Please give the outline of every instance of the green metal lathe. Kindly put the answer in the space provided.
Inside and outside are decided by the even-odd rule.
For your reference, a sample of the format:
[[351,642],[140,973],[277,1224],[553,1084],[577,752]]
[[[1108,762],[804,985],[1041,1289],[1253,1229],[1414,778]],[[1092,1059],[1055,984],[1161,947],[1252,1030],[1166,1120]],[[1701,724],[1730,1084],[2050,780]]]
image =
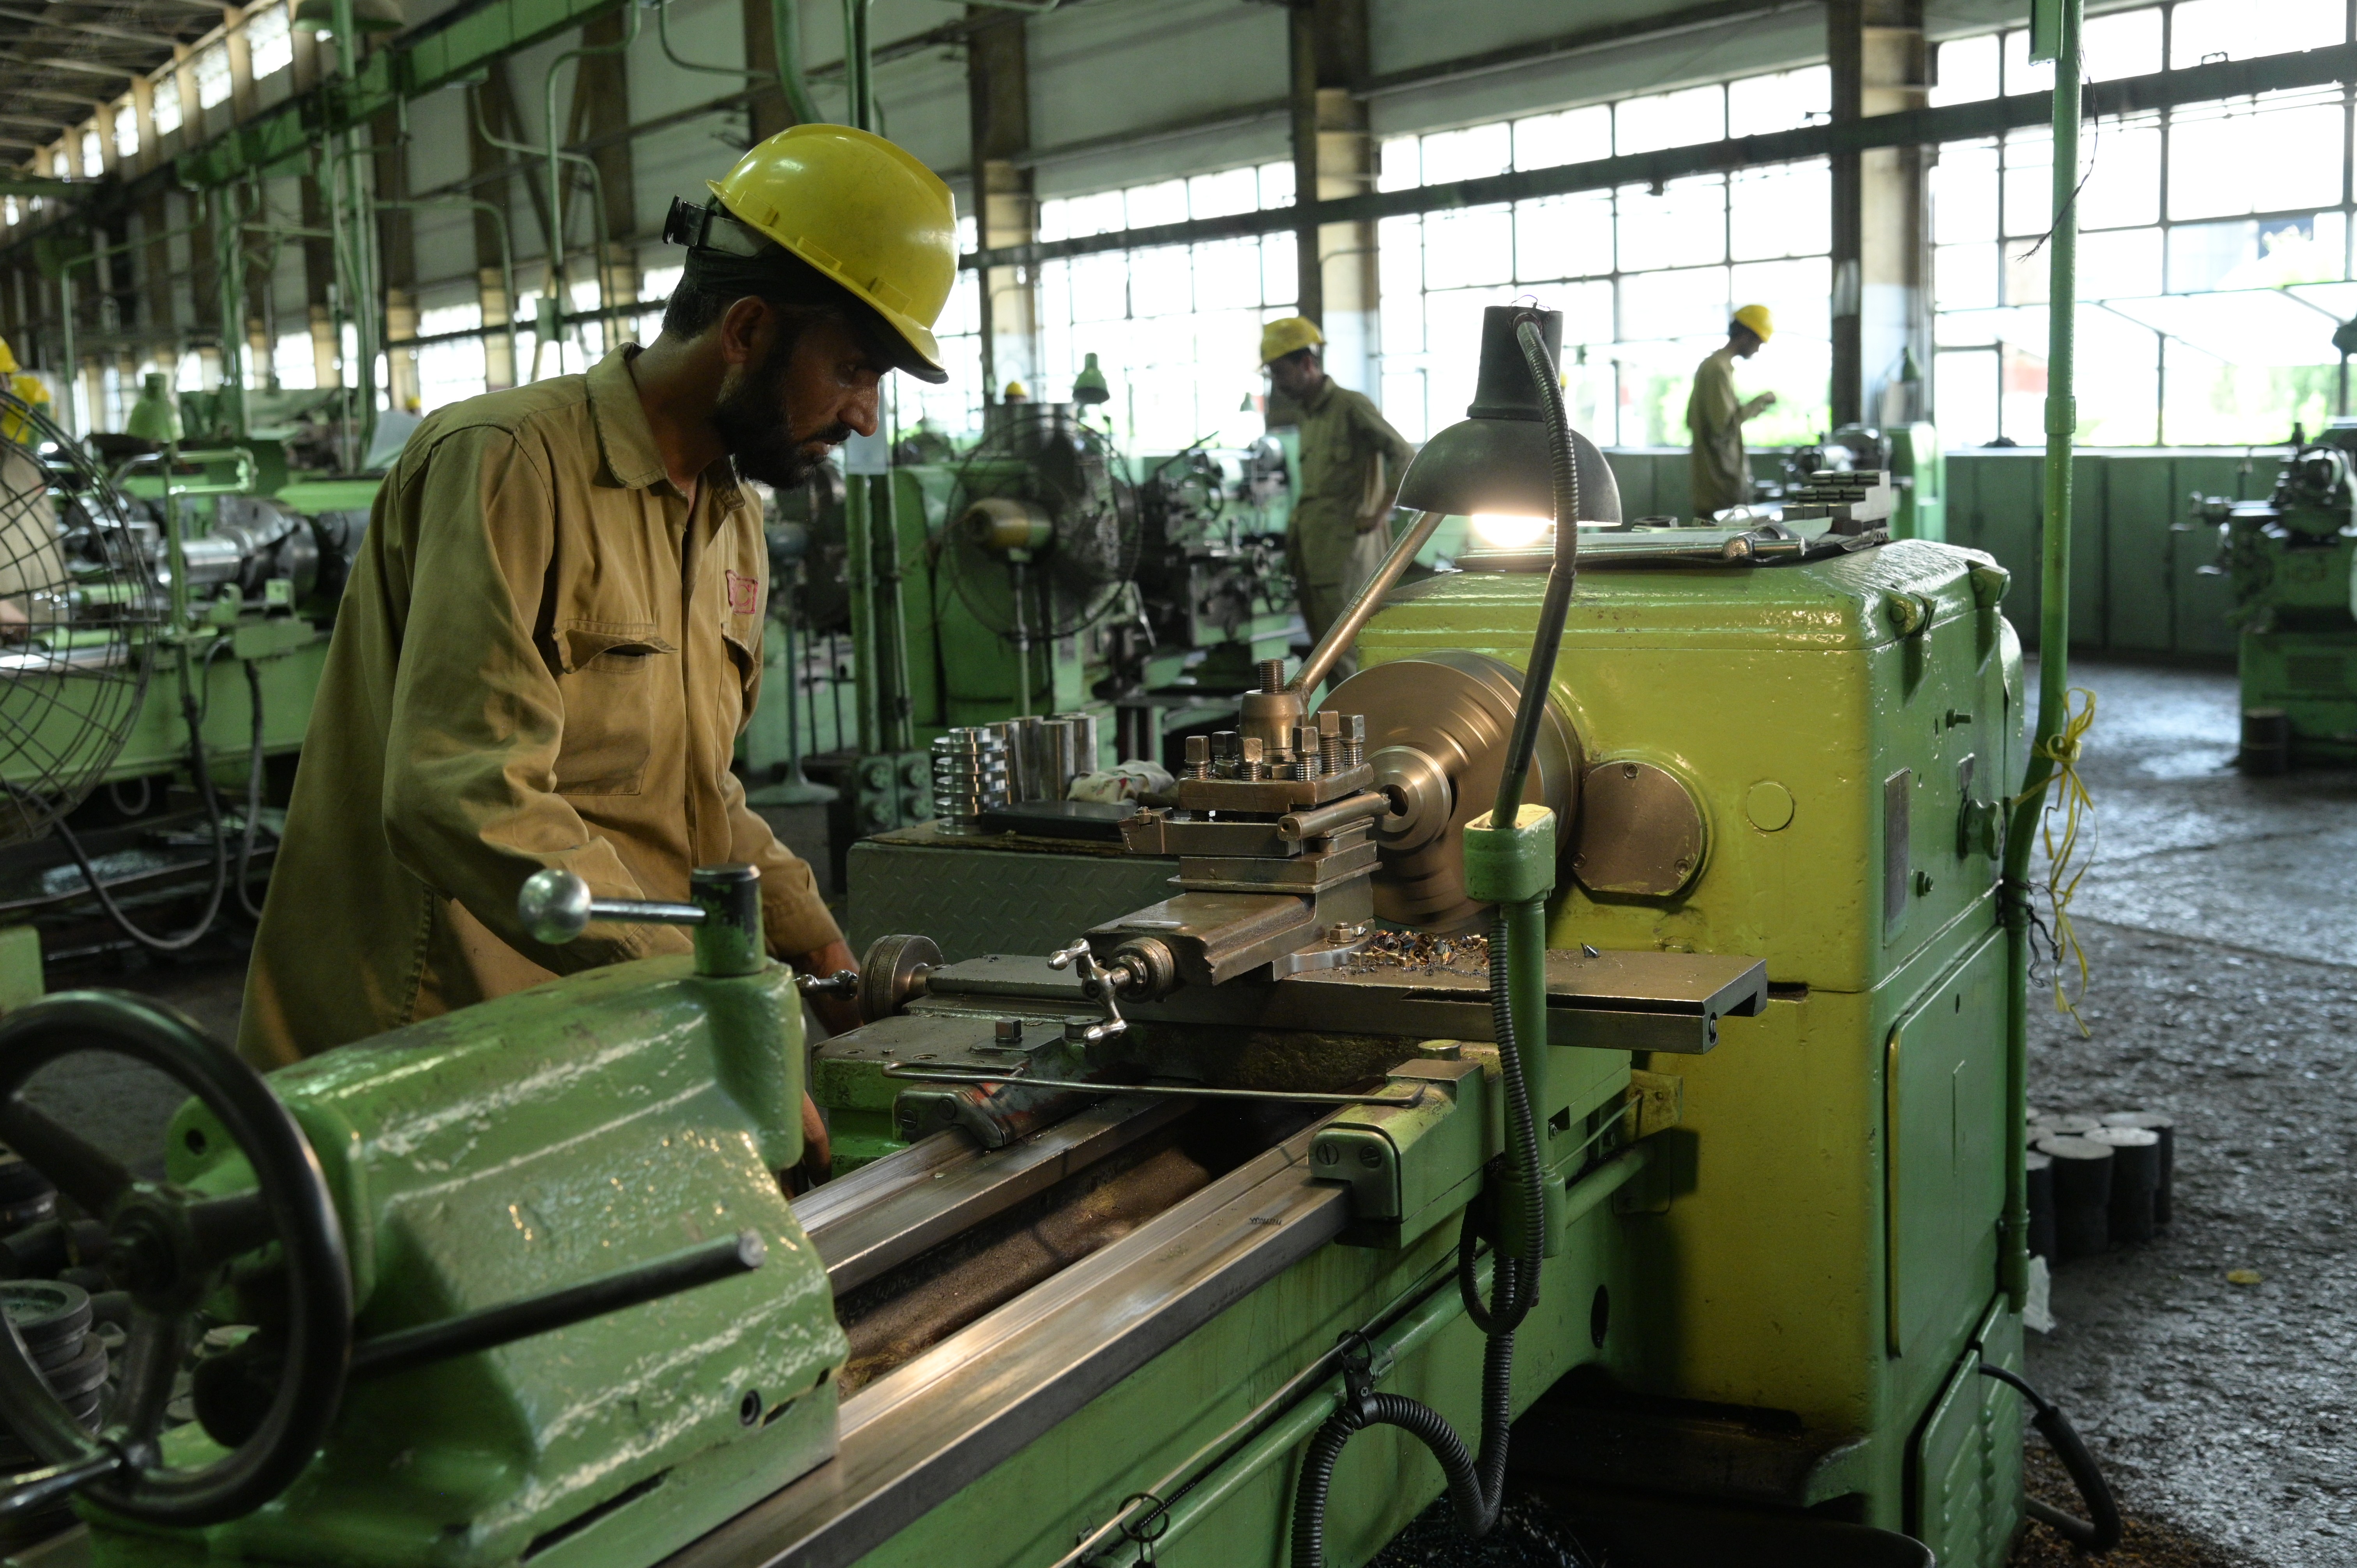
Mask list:
[[[1833,517],[1708,542],[1620,530],[1611,476],[1530,374],[1460,430],[1523,454],[1459,469],[1547,474],[1522,509],[1593,521],[1536,551],[1466,552],[1462,572],[1391,591],[1440,516],[1429,509],[1327,642],[1195,747],[1172,796],[1119,821],[1120,843],[1061,848],[1015,839],[875,846],[942,867],[853,979],[865,1026],[820,1047],[810,1078],[862,1165],[790,1201],[805,1060],[797,983],[761,954],[757,889],[741,867],[698,872],[690,905],[601,905],[559,873],[526,886],[526,923],[554,942],[600,918],[692,924],[696,953],[572,977],[257,1078],[168,1011],[93,993],[56,997],[0,1020],[0,1136],[95,1220],[7,1240],[10,1273],[73,1253],[101,1258],[128,1333],[95,1434],[46,1389],[30,1338],[0,1350],[0,1408],[43,1461],[0,1506],[21,1522],[71,1502],[82,1520],[12,1563],[676,1564],[1280,1563],[1359,1563],[1449,1477],[1462,1516],[1494,1508],[1511,1415],[1518,1474],[1613,1519],[1652,1497],[1657,1541],[1737,1539],[1813,1563],[1903,1562],[1997,1565],[2020,1518],[2019,1322],[2006,1295],[2007,1159],[2018,1133],[1995,857],[2003,797],[2024,761],[2019,656],[1987,558]],[[170,1129],[163,1181],[135,1177],[18,1094],[48,1060],[95,1047],[170,1070],[198,1097]],[[1001,895],[1055,855],[1165,869],[1161,897],[1103,908],[1074,894],[1055,950],[942,952],[922,931],[949,902]],[[1552,318],[1499,308],[1484,381],[1552,354]],[[1361,628],[1361,671],[1308,707],[1333,659]],[[54,1293],[23,1319],[48,1334],[74,1309]]]
[[2220,563],[2233,589],[2244,729],[2243,764],[2254,771],[2275,772],[2296,764],[2344,763],[2357,757],[2357,482],[2352,482],[2352,463],[2357,463],[2357,421],[2339,418],[2318,443],[2298,445],[2282,465],[2271,494],[2264,500],[2236,501],[2222,497],[2195,498],[2197,514],[2217,528]]

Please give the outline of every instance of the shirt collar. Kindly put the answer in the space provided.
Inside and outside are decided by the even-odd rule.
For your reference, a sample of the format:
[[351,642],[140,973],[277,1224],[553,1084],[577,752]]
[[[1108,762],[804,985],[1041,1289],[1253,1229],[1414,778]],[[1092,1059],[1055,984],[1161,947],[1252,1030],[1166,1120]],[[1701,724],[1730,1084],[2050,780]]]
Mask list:
[[[628,488],[673,489],[662,466],[631,369],[640,346],[626,342],[601,359],[587,374],[588,399],[607,474],[614,484]],[[702,489],[720,510],[733,511],[746,503],[730,460],[724,456],[702,473]]]
[[1320,413],[1333,395],[1335,384],[1331,376],[1323,376],[1320,380],[1316,390],[1300,401],[1305,412],[1311,413]]

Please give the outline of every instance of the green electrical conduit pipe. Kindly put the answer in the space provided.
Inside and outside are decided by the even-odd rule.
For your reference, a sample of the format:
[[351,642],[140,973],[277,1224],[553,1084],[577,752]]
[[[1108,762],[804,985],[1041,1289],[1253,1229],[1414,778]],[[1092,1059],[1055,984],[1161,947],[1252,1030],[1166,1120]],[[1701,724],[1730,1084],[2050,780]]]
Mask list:
[[1356,1374],[1347,1401],[1318,1427],[1304,1456],[1292,1520],[1292,1568],[1324,1568],[1325,1517],[1333,1471],[1349,1439],[1371,1423],[1398,1426],[1423,1442],[1441,1466],[1458,1527],[1478,1540],[1494,1530],[1502,1507],[1511,1423],[1513,1333],[1537,1303],[1548,1226],[1529,1080],[1544,1074],[1545,899],[1553,888],[1554,832],[1551,814],[1522,801],[1576,578],[1579,490],[1575,449],[1555,364],[1547,350],[1538,311],[1521,312],[1512,332],[1538,395],[1547,435],[1555,546],[1495,804],[1487,822],[1478,819],[1465,830],[1468,889],[1495,901],[1489,952],[1493,1032],[1507,1098],[1505,1180],[1499,1185],[1491,1294],[1486,1305],[1480,1295],[1476,1255],[1483,1220],[1480,1198],[1467,1208],[1460,1231],[1458,1274],[1463,1308],[1486,1336],[1479,1452],[1473,1454],[1440,1413],[1415,1400],[1372,1391],[1371,1379]]
[[[2046,403],[2039,705],[2021,790],[2011,801],[1999,895],[2007,962],[2006,1053],[2006,1192],[1999,1283],[2017,1314],[2027,1304],[2029,1278],[2026,1140],[2028,998],[2032,897],[2028,866],[2048,789],[2059,768],[2070,766],[2068,658],[2073,491],[2075,295],[2083,0],[2038,0],[2035,10],[2052,20],[2055,67],[2050,284],[2049,392]],[[2032,1498],[2028,1510],[2076,1546],[2100,1555],[2119,1544],[2122,1522],[2101,1470],[2061,1413],[2015,1373],[1984,1363],[1981,1372],[2016,1388],[2032,1407],[2032,1420],[2062,1461],[2088,1508],[2092,1523]]]

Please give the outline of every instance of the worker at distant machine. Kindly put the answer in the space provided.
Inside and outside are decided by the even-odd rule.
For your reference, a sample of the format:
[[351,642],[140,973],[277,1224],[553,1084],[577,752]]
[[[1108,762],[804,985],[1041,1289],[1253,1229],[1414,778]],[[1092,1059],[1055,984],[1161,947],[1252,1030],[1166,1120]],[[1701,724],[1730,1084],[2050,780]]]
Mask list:
[[[806,479],[841,441],[876,430],[880,378],[896,369],[936,383],[947,379],[931,329],[957,274],[952,192],[915,157],[879,137],[837,125],[804,124],[769,138],[742,157],[703,207],[675,202],[664,233],[687,248],[683,274],[652,346],[622,345],[587,371],[455,403],[421,424],[383,483],[336,627],[248,976],[240,1050],[270,1067],[585,968],[690,948],[676,927],[608,924],[561,948],[528,937],[515,908],[524,879],[546,866],[572,869],[599,898],[683,900],[695,865],[743,862],[760,870],[765,932],[773,955],[815,973],[856,966],[807,865],[776,840],[728,769],[737,732],[756,703],[767,559],[761,511],[740,480],[786,488]],[[847,1001],[831,997],[816,1005],[830,1028],[858,1022]],[[812,1169],[824,1166],[824,1130],[806,1103]]]
[[1690,470],[1694,516],[1705,520],[1726,509],[1748,503],[1753,495],[1742,433],[1743,424],[1772,406],[1777,400],[1774,392],[1764,392],[1748,401],[1739,400],[1734,383],[1734,360],[1753,357],[1773,336],[1773,320],[1766,306],[1751,304],[1734,311],[1727,344],[1705,359],[1696,369],[1686,413],[1691,439]]
[[[1321,637],[1381,564],[1392,542],[1387,524],[1401,478],[1415,450],[1387,421],[1366,395],[1337,385],[1323,371],[1319,350],[1324,341],[1318,326],[1303,317],[1271,321],[1262,329],[1261,358],[1272,385],[1268,424],[1298,425],[1301,466],[1299,498],[1286,531],[1286,554],[1298,605],[1312,639]],[[1347,651],[1333,678],[1345,678],[1351,670]]]

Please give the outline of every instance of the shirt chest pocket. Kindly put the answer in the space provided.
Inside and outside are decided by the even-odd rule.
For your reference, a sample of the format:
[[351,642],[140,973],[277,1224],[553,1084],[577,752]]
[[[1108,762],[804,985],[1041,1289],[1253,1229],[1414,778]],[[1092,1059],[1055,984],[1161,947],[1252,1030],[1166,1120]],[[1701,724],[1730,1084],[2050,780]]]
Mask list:
[[557,628],[558,682],[565,711],[563,736],[555,767],[555,787],[560,793],[576,795],[633,795],[640,792],[652,748],[657,692],[678,693],[677,649],[656,634],[654,624],[572,620]]

